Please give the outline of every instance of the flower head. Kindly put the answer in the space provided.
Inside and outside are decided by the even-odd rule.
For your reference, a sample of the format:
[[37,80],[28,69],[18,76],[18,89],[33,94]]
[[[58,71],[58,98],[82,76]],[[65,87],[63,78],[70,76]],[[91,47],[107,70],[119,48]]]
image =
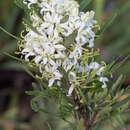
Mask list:
[[[23,2],[28,5],[28,8],[31,8],[31,5],[36,4],[39,8],[40,12],[39,16],[35,11],[35,9],[30,15],[30,16],[32,23],[33,28],[35,28],[35,32],[34,30],[30,28],[26,28],[27,33],[24,38],[24,47],[21,54],[25,55],[25,60],[26,60],[30,61],[30,57],[34,57],[33,62],[39,66],[40,72],[40,73],[44,73],[44,78],[46,78],[49,82],[49,87],[53,86],[54,82],[57,81],[59,85],[59,81],[63,78],[63,74],[59,71],[59,67],[62,67],[67,73],[69,70],[68,78],[69,76],[69,81],[71,84],[71,86],[69,90],[69,96],[71,94],[73,90],[75,85],[79,85],[79,82],[75,81],[77,80],[77,73],[75,72],[81,73],[85,75],[88,71],[84,71],[85,67],[86,69],[86,64],[84,64],[80,60],[85,54],[85,48],[89,48],[90,49],[94,46],[94,42],[95,34],[93,30],[94,27],[97,22],[94,19],[94,11],[86,12],[88,13],[80,12],[79,11],[79,4],[74,0],[39,0],[41,1],[35,0],[28,0],[28,3],[24,0]],[[88,70],[100,69],[97,72],[97,76],[101,75],[103,68],[100,68],[100,65],[96,62],[91,62],[88,66]],[[105,86],[106,79],[105,81],[100,79],[100,82],[103,82]],[[86,72],[86,73],[83,73],[83,71]],[[80,67],[75,67],[78,66]]]

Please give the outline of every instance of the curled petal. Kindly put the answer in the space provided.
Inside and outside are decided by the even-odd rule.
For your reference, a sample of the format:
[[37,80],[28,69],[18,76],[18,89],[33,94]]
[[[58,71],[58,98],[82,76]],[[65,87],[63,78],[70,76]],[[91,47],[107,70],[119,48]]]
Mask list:
[[53,84],[55,80],[56,79],[53,78],[49,79],[49,83],[48,87],[52,87]]
[[72,93],[74,89],[73,85],[71,85],[70,89],[69,87],[68,95],[66,96],[71,96]]

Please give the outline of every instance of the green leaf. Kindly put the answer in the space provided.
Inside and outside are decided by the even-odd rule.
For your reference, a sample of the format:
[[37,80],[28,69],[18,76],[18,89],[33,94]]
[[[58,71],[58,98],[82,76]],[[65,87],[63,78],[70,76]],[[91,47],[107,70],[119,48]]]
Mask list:
[[25,8],[25,3],[24,5],[23,0],[15,0],[14,3],[19,7],[23,9]]
[[[43,84],[42,86],[39,80],[38,81],[37,77],[35,77],[36,79],[40,84],[40,85],[37,85],[34,81],[32,84],[32,88],[33,86],[34,90],[42,91],[43,89]],[[44,83],[44,80],[43,81]],[[44,92],[45,92],[45,91],[44,90]]]
[[116,94],[118,88],[119,91],[119,87],[120,88],[122,84],[125,79],[125,76],[121,75],[119,77],[113,85],[111,89],[112,96],[113,98]]
[[40,99],[40,96],[33,98],[30,103],[32,109],[36,112],[40,111],[39,110],[38,100]]
[[27,4],[26,6],[23,2],[23,0],[15,0],[14,2],[17,6],[25,11],[25,13],[29,14],[30,12],[30,11],[27,6]]
[[30,62],[23,60],[20,58],[18,58],[6,52],[3,52],[3,54],[8,56],[11,57],[11,58],[16,60],[27,64],[28,63]]
[[77,35],[77,32],[75,31],[67,37],[65,39],[64,43],[65,47],[69,47],[72,43],[73,44]]
[[92,0],[82,0],[82,2],[80,4],[79,10],[80,12],[84,10],[89,4]]
[[130,99],[130,96],[128,96],[128,97],[121,101],[117,103],[112,106],[112,110],[116,109],[122,106],[127,103]]
[[44,113],[47,114],[52,115],[50,116],[58,117],[58,115],[54,113],[48,111],[42,108],[40,108],[39,111]]
[[31,95],[35,96],[40,94],[40,91],[26,91],[24,92],[28,95],[30,95],[33,96]]
[[85,130],[84,123],[83,119],[81,118],[78,122],[77,126],[77,130]]
[[36,76],[29,70],[29,68],[24,66],[25,71],[31,76],[35,79],[37,80]]
[[107,65],[106,66],[102,74],[105,78],[105,75],[107,77],[111,76],[111,72],[110,71],[112,67],[115,63],[115,60],[112,61],[112,62]]
[[130,56],[129,54],[125,59],[115,65],[114,65],[110,71],[112,73],[120,67]]
[[61,24],[67,22],[69,18],[69,16],[67,15],[63,17],[60,22]]
[[22,39],[17,37],[14,35],[10,33],[0,26],[0,30],[1,30],[11,37],[19,41],[19,40],[23,40]]
[[113,13],[108,19],[101,27],[101,28],[96,34],[97,36],[103,34],[108,27],[110,27],[111,24],[112,26],[112,24],[116,18],[117,17],[117,13]]
[[38,90],[38,87],[36,83],[34,82],[32,82],[32,87],[36,90]]

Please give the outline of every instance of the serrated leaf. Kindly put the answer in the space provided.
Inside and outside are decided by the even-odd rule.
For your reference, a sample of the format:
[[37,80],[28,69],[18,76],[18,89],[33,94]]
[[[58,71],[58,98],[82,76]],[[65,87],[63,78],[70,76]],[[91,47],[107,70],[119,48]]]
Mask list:
[[130,99],[130,96],[128,96],[128,97],[121,101],[117,103],[112,106],[112,110],[116,109],[122,106],[127,103]]
[[96,34],[97,36],[103,34],[108,27],[110,27],[111,24],[112,26],[112,24],[116,18],[117,17],[117,13],[113,13],[108,19],[101,27],[101,28]]
[[80,4],[79,10],[80,12],[84,10],[89,4],[92,0],[82,0],[82,2]]

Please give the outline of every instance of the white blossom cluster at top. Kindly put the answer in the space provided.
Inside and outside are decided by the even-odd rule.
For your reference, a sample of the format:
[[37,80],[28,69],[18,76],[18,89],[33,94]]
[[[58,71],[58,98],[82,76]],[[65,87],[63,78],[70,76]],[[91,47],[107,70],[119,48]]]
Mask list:
[[[27,32],[27,33],[24,38],[24,49],[22,50],[22,54],[25,55],[25,60],[29,61],[29,57],[33,56],[34,58],[34,62],[39,65],[39,67],[40,71],[49,82],[49,87],[53,86],[55,82],[56,84],[60,86],[60,81],[63,76],[60,72],[58,68],[63,67],[66,72],[70,71],[68,75],[71,85],[68,94],[70,96],[75,86],[79,84],[79,82],[74,82],[77,78],[77,74],[75,71],[76,68],[80,74],[80,71],[82,74],[82,69],[83,67],[79,62],[80,57],[82,57],[84,48],[85,45],[87,48],[91,48],[94,46],[94,42],[95,34],[93,30],[94,27],[97,22],[93,19],[94,17],[94,12],[92,11],[84,13],[85,12],[79,12],[79,5],[76,1],[72,0],[29,0],[27,1],[23,0],[23,3],[27,5],[30,9],[33,4],[37,4],[39,6],[40,10],[40,16],[42,16],[43,17],[39,17],[35,11],[31,14],[32,26],[36,28],[38,33],[37,33],[29,28],[26,28]],[[99,69],[96,74],[99,78],[99,81],[103,83],[102,88],[104,88],[107,86],[105,82],[109,80],[105,77],[100,76],[104,68],[103,66],[96,62],[92,62],[88,64],[86,64],[86,72],[91,71],[89,70]],[[70,40],[69,46],[68,48],[65,44],[65,39],[72,35],[76,31],[76,35],[72,41]]]

